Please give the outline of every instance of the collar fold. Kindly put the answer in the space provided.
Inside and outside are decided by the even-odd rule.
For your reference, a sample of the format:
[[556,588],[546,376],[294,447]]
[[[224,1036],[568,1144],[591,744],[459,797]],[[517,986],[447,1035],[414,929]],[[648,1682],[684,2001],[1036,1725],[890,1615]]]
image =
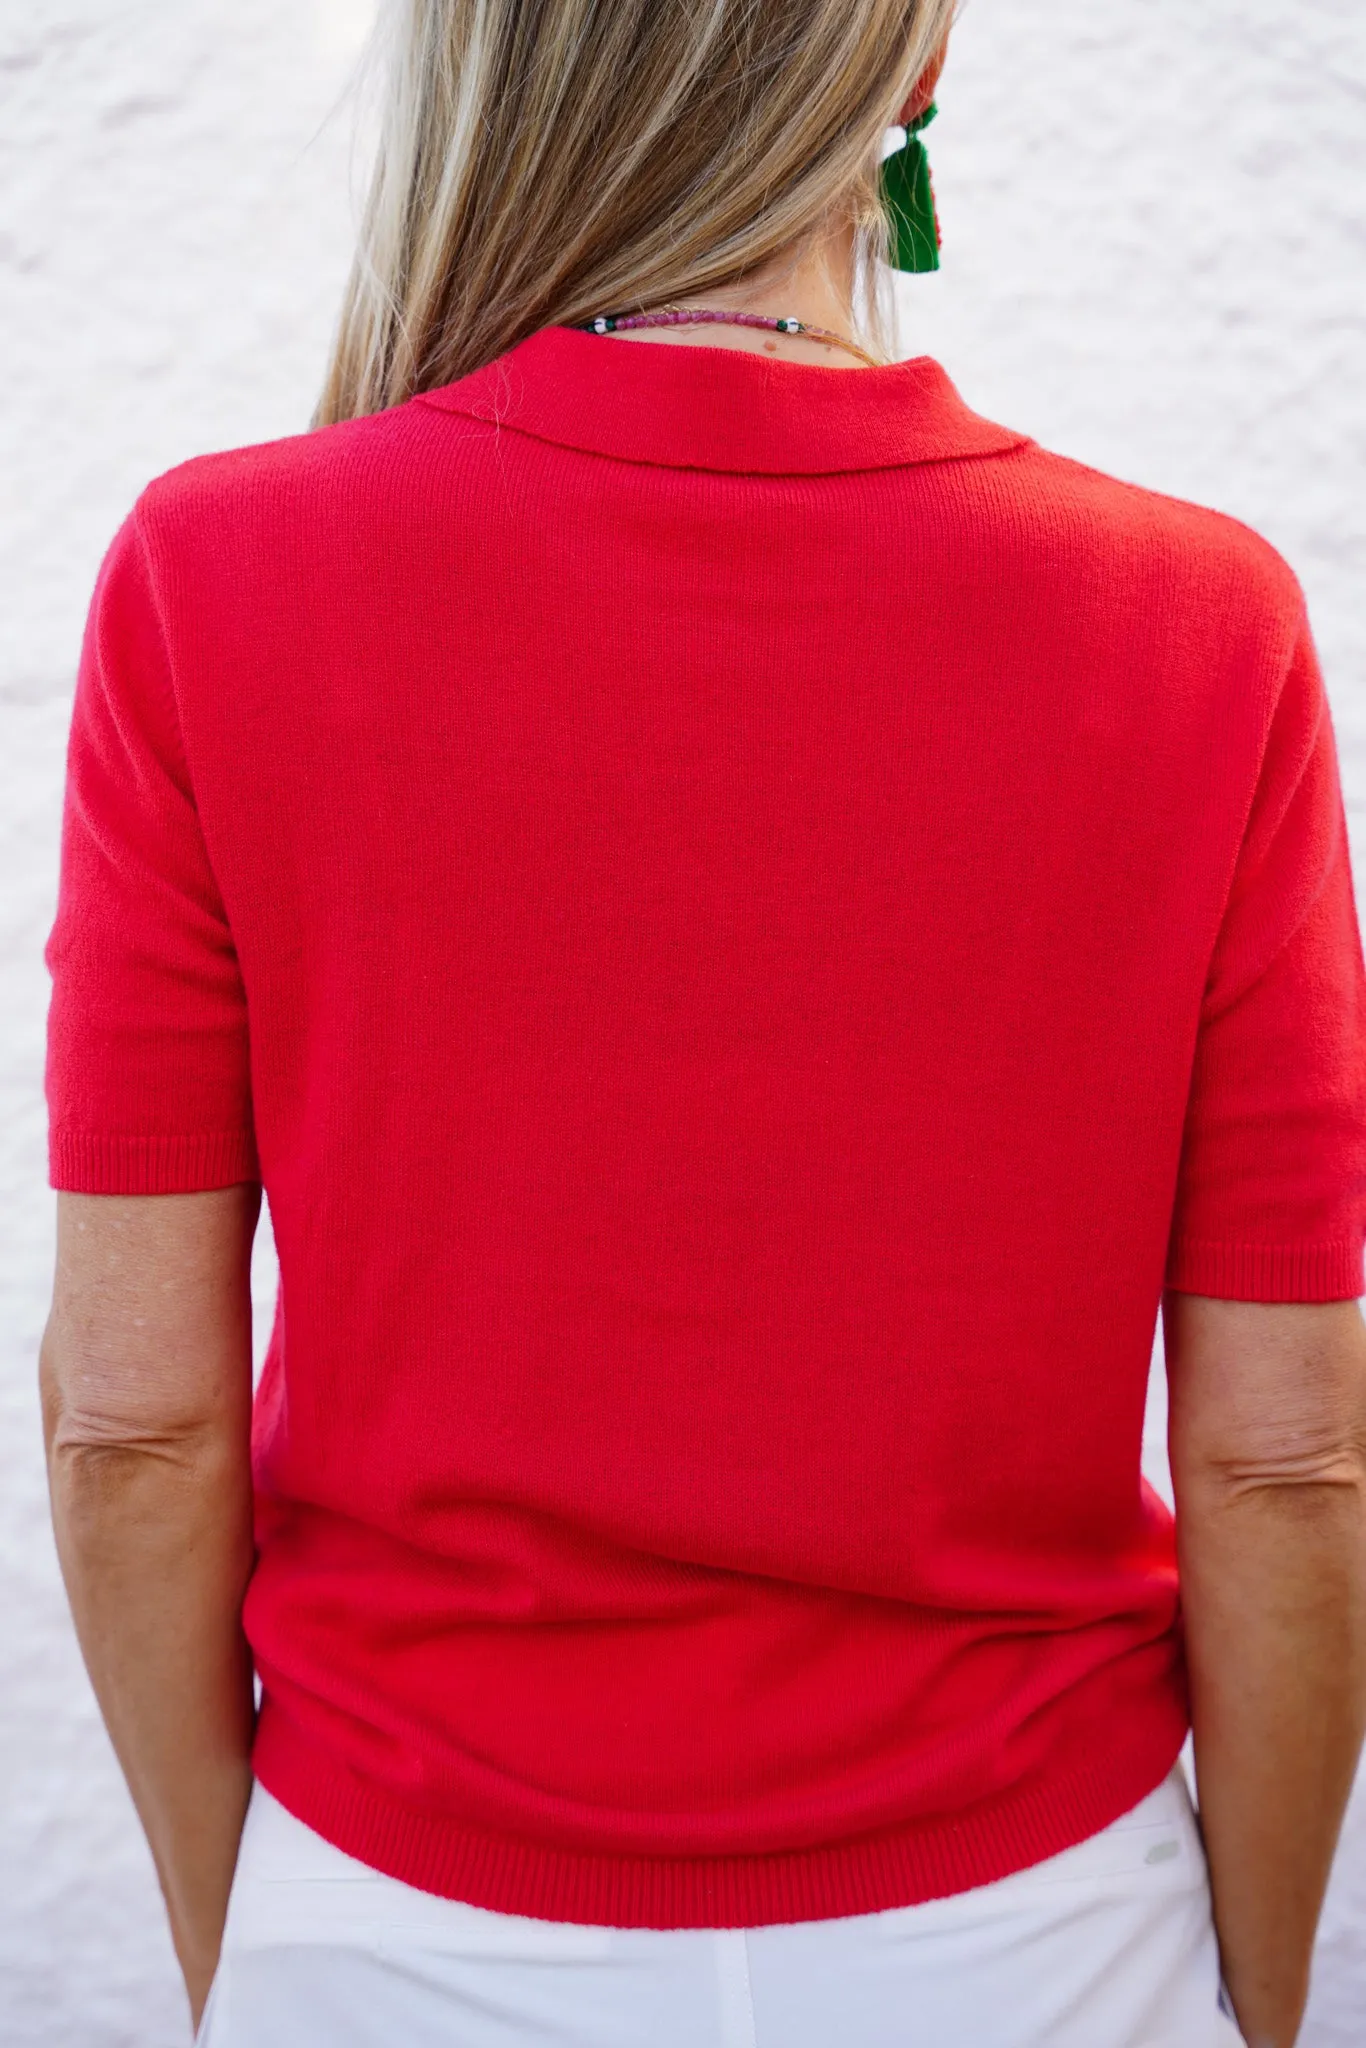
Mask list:
[[1000,453],[1027,443],[1029,437],[994,424],[969,410],[938,361],[924,356],[882,367],[835,370],[706,345],[671,346],[625,341],[556,325],[536,332],[494,362],[463,379],[421,394],[419,402],[575,449],[626,460],[680,468],[765,474],[813,474],[874,469]]

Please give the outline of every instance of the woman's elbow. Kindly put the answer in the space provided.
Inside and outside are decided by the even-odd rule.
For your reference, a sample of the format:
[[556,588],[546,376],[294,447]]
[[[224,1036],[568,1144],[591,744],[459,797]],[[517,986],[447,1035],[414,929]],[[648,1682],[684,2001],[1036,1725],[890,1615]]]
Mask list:
[[231,1373],[179,1376],[162,1357],[109,1359],[74,1345],[53,1319],[48,1325],[39,1349],[39,1391],[48,1464],[54,1493],[99,1499],[125,1490],[132,1476],[154,1466],[185,1480],[201,1479],[209,1469],[246,1454],[251,1390],[235,1384]]
[[1202,1297],[1176,1297],[1164,1314],[1170,1399],[1169,1450],[1177,1495],[1239,1498],[1269,1492],[1354,1492],[1366,1502],[1366,1332],[1357,1303],[1267,1304],[1224,1302]]

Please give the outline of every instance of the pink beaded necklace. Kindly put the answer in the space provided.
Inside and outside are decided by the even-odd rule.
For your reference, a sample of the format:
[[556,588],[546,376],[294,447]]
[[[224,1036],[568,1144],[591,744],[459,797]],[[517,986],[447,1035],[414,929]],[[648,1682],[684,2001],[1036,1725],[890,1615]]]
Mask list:
[[653,312],[613,316],[601,315],[585,324],[585,330],[604,335],[625,330],[693,324],[718,324],[765,329],[791,335],[799,335],[846,350],[871,367],[880,367],[877,359],[850,340],[828,329],[790,317],[778,317],[736,310],[669,307]]

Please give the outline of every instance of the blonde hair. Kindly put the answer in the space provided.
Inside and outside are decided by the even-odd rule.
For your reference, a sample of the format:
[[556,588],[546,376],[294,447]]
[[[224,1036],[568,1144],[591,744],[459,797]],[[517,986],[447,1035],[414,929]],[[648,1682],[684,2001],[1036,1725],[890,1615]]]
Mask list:
[[875,258],[884,253],[886,229],[876,187],[881,137],[948,31],[956,0],[391,0],[371,53],[386,75],[376,154],[355,257],[315,426],[378,411],[478,369],[539,328],[668,302],[733,284],[797,249],[836,220],[853,227],[861,318],[875,344],[885,335]]

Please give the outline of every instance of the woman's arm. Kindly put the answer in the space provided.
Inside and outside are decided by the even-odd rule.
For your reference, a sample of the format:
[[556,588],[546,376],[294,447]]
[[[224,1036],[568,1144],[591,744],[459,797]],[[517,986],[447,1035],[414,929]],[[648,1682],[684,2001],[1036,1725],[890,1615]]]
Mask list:
[[54,1526],[59,1557],[86,1666],[153,1854],[196,2027],[213,1973],[251,1780],[249,1754],[254,1715],[251,1666],[239,1614],[253,1559],[249,1449],[251,1385],[250,1251],[261,1199],[255,1185],[210,1192],[146,1197],[59,1195],[55,1298],[41,1348],[40,1375]]
[[1291,2048],[1303,2016],[1315,1929],[1366,1723],[1366,1329],[1356,1302],[1263,1305],[1169,1292],[1164,1303],[1164,1335],[1171,1400],[1170,1438],[1200,1808],[1225,1976],[1242,2031],[1251,2048]]

